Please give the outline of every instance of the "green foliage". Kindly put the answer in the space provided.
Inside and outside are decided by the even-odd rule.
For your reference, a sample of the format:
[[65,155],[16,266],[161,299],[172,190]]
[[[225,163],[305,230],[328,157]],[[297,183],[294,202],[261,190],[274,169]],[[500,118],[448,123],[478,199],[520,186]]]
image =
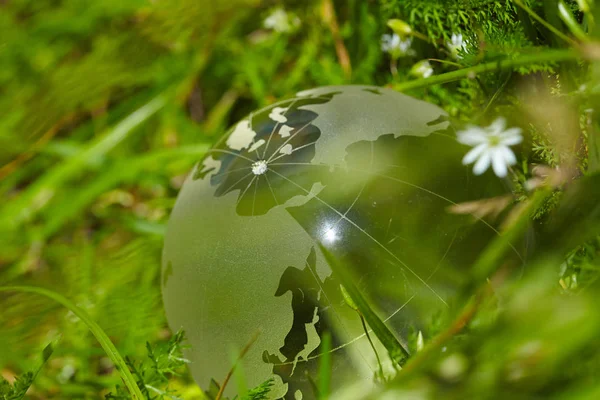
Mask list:
[[[175,400],[180,399],[175,391],[168,387],[169,380],[180,372],[182,367],[189,362],[182,356],[182,346],[185,339],[184,331],[179,331],[166,342],[160,343],[155,346],[151,346],[150,343],[146,343],[147,352],[148,354],[146,359],[140,362],[135,362],[128,358],[126,360],[127,366],[132,372],[136,380],[138,386],[147,400],[162,400],[171,399]],[[132,398],[130,392],[123,386],[117,385],[115,392],[106,395],[104,399],[111,400],[127,400]]]
[[[332,1],[342,43],[348,54],[352,71],[343,70],[330,24],[323,16],[323,0],[276,2],[301,20],[297,29],[277,33],[262,26],[274,3],[255,0],[206,1],[78,0],[0,0],[0,210],[0,283],[46,287],[67,298],[106,331],[118,352],[129,355],[126,367],[146,399],[205,398],[186,371],[181,353],[183,334],[169,335],[160,298],[160,255],[166,222],[186,173],[229,126],[252,110],[313,86],[353,83],[398,87],[411,83],[409,94],[444,107],[457,130],[469,123],[484,126],[500,115],[523,129],[525,141],[516,148],[519,161],[506,183],[511,202],[492,223],[505,227],[528,210],[513,236],[532,244],[523,271],[514,271],[502,263],[505,241],[488,250],[476,265],[464,268],[474,276],[452,308],[424,323],[434,337],[423,337],[424,347],[418,353],[419,327],[410,327],[408,369],[393,380],[383,378],[366,398],[418,396],[425,398],[598,398],[600,320],[597,308],[600,271],[600,224],[598,220],[600,152],[598,33],[599,2],[565,1],[581,31],[562,22],[555,0],[521,1],[531,12],[512,0],[426,0]],[[112,361],[75,314],[32,293],[1,294],[0,307],[0,374],[19,377],[12,385],[0,378],[0,400],[23,398],[35,379],[32,399],[131,399]],[[386,22],[391,18],[403,20],[413,31],[411,51],[395,59],[381,49],[381,35],[392,33]],[[366,307],[350,285],[350,302],[361,307],[370,326],[396,352],[401,347]],[[48,345],[43,362],[55,351],[51,364],[28,373],[32,350],[61,333],[61,348]],[[413,65],[428,59],[438,84],[411,76]],[[266,399],[274,382],[270,379],[239,398],[247,400]],[[438,342],[462,317],[460,306],[477,305],[461,330]],[[460,32],[466,44],[454,54],[447,42]],[[554,59],[555,54],[573,47],[572,61]],[[214,399],[221,387],[215,380],[206,393]],[[465,69],[487,64],[492,67],[475,74]],[[488,277],[494,293],[477,296],[485,287]],[[582,48],[571,43],[574,37],[587,41]],[[322,377],[311,377],[325,387],[329,382]],[[578,3],[590,5],[591,10],[580,9]]]
[[272,386],[274,382],[273,379],[269,379],[261,384],[255,388],[248,391],[245,395],[241,397],[241,400],[267,400]]
[[20,376],[16,377],[14,382],[12,385],[3,378],[0,377],[0,400],[20,400],[24,398],[45,364],[51,356],[54,351],[56,343],[51,341],[42,351],[42,361],[39,367],[34,371],[29,371]]

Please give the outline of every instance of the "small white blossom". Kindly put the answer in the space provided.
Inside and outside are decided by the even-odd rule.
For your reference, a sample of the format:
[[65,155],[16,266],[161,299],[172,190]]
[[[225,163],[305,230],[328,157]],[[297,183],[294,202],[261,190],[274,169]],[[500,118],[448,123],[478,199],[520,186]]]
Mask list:
[[411,69],[411,74],[421,78],[427,78],[433,75],[434,71],[430,63],[426,60],[422,60],[414,65]]
[[285,10],[281,8],[277,8],[264,20],[263,25],[265,28],[273,30],[277,32],[284,33],[292,31],[295,28],[300,25],[300,21],[297,17],[291,16]]
[[446,45],[453,57],[457,58],[461,58],[462,57],[458,54],[460,50],[464,50],[466,47],[466,43],[463,39],[463,38],[462,34],[458,33],[459,34],[453,33],[450,41],[446,42]]
[[283,123],[287,122],[287,117],[284,115],[288,108],[280,107],[274,107],[271,111],[269,115],[269,118],[276,122]]
[[411,36],[405,39],[400,38],[399,34],[393,33],[395,34],[386,34],[382,35],[381,40],[381,50],[389,54],[394,58],[398,58],[405,55],[411,55],[415,53],[411,48],[412,40]]
[[508,166],[516,164],[516,158],[509,146],[517,145],[522,141],[521,128],[515,128],[506,129],[506,120],[503,118],[498,118],[489,126],[485,128],[473,126],[469,126],[463,131],[458,132],[458,142],[474,147],[465,156],[462,161],[465,166],[475,162],[473,171],[476,175],[480,175],[486,171],[491,164],[495,173],[499,177],[506,177]]

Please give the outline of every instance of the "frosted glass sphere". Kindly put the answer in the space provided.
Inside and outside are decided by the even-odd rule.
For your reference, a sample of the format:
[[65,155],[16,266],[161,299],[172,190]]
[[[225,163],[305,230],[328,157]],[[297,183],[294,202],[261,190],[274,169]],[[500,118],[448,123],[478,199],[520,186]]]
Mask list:
[[[422,329],[426,337],[432,316],[448,305],[477,254],[497,233],[491,226],[472,217],[448,212],[450,204],[490,197],[504,192],[500,180],[474,176],[460,161],[468,149],[457,142],[440,108],[388,89],[364,86],[334,86],[309,90],[255,112],[232,127],[194,169],[181,190],[168,225],[163,258],[163,299],[171,329],[185,329],[190,344],[187,356],[194,379],[205,389],[213,378],[221,383],[243,348],[254,340],[237,368],[250,388],[274,376],[273,398],[315,398],[309,377],[318,382],[318,366],[322,357],[321,338],[325,331],[332,333],[332,384],[334,388],[359,380],[371,383],[378,370],[377,356],[367,339],[358,313],[345,302],[338,282],[316,244],[321,242],[336,256],[344,257],[359,289],[402,343],[412,333]],[[370,333],[386,373],[393,370],[386,350]],[[235,384],[230,384],[226,393],[235,393]]]

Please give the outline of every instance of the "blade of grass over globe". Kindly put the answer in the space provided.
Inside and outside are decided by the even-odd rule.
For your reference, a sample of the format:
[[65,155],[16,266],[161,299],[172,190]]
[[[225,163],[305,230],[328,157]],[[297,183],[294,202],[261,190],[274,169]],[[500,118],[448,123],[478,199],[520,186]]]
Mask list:
[[410,356],[409,352],[398,340],[382,320],[371,307],[355,284],[351,275],[348,271],[348,267],[332,254],[323,244],[319,243],[319,247],[333,273],[338,277],[357,308],[364,317],[370,327],[377,337],[387,350],[393,362],[400,364]]
[[321,346],[321,353],[319,369],[319,385],[318,387],[319,391],[318,395],[320,399],[325,400],[329,398],[330,392],[332,368],[331,359],[331,351],[332,345],[331,334],[327,331],[322,337]]
[[475,262],[472,269],[474,277],[474,283],[479,284],[485,281],[497,269],[504,256],[523,235],[526,229],[530,226],[531,216],[540,206],[544,202],[551,192],[549,188],[544,188],[535,192],[531,199],[527,201],[519,213],[515,220],[511,221],[510,225],[493,240],[479,256]]
[[23,292],[37,294],[51,299],[62,305],[82,320],[96,338],[112,362],[113,362],[123,381],[129,390],[134,400],[142,400],[145,398],[142,394],[138,386],[125,361],[116,348],[108,336],[104,331],[85,311],[63,296],[53,291],[43,288],[27,286],[0,286],[0,292]]

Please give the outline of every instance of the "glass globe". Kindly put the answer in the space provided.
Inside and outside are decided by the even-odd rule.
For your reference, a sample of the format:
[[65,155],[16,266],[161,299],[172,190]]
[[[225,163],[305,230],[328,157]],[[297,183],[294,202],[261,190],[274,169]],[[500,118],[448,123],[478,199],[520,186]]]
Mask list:
[[[378,355],[385,375],[394,370],[390,359],[371,331],[372,348],[359,315],[346,301],[317,244],[323,243],[334,255],[344,257],[359,289],[401,342],[418,329],[426,333],[432,317],[450,303],[479,250],[498,233],[489,224],[469,216],[452,214],[447,210],[450,205],[505,193],[501,180],[474,176],[460,162],[467,149],[456,141],[440,108],[388,89],[364,86],[334,86],[309,90],[255,112],[232,127],[194,169],[181,190],[168,225],[163,258],[163,299],[171,329],[185,329],[190,345],[188,356],[193,377],[206,389],[213,378],[221,383],[244,348],[248,350],[236,368],[250,388],[274,377],[273,398],[315,398],[309,377],[317,381],[323,333],[331,333],[332,386],[336,387],[359,380],[372,383],[379,370]],[[235,393],[234,384],[225,393]]]

